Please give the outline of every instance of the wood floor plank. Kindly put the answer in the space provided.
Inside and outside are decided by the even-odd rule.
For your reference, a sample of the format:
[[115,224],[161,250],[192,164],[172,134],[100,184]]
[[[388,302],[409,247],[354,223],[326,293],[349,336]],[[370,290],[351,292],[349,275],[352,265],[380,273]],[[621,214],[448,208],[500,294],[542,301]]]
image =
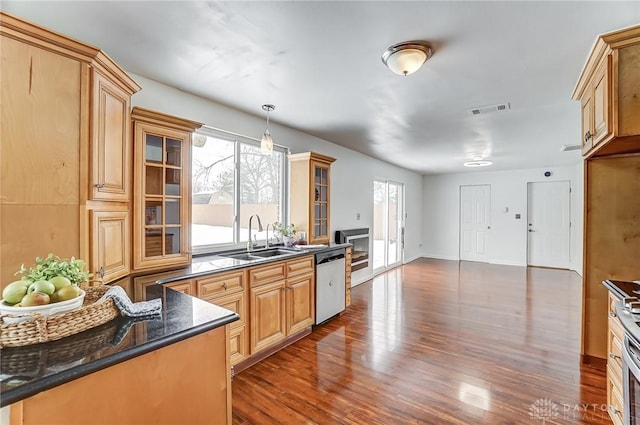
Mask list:
[[232,383],[234,425],[299,424],[399,425],[410,424],[543,424],[543,414],[547,424],[611,424],[606,409],[605,371],[580,364],[581,279],[576,273],[563,270],[518,267],[428,259],[420,259],[383,274],[352,289],[352,304],[344,314],[313,330],[312,334],[235,376]]

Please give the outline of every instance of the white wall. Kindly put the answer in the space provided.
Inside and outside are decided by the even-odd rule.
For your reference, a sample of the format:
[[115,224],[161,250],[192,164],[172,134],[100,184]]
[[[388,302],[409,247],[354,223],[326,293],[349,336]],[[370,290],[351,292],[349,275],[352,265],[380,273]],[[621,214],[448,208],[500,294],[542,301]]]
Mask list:
[[[459,260],[459,193],[461,185],[471,185],[486,184],[491,185],[491,227],[488,244],[488,257],[490,263],[525,266],[527,262],[527,183],[546,181],[570,181],[571,189],[571,226],[570,268],[582,273],[582,225],[583,191],[582,164],[572,166],[507,171],[466,173],[428,176],[423,176],[423,256],[427,257]],[[551,171],[552,175],[548,178],[542,174],[546,171]],[[515,214],[521,214],[521,219],[515,219]],[[508,207],[508,213],[503,212],[504,207]]]
[[[373,182],[375,178],[384,178],[405,184],[405,206],[407,214],[405,244],[405,258],[407,262],[419,257],[422,231],[422,177],[418,174],[380,161],[354,151],[276,123],[278,110],[271,114],[270,131],[276,143],[290,148],[292,153],[312,151],[338,158],[331,168],[331,231],[349,228],[371,227],[373,222]],[[264,116],[258,117],[191,95],[155,81],[134,74],[130,74],[142,87],[141,91],[135,94],[132,99],[133,106],[138,106],[197,121],[209,126],[251,137],[259,138],[265,129],[266,121]],[[352,278],[355,285],[372,277],[371,263],[368,268],[354,272]],[[256,105],[256,113],[262,114],[260,105]],[[360,212],[360,220],[355,219]]]

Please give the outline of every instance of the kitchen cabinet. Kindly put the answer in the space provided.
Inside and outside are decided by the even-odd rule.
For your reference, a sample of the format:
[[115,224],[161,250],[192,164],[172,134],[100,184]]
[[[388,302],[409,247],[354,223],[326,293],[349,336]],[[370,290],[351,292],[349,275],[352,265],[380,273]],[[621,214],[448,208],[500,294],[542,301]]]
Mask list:
[[287,261],[287,279],[285,287],[286,319],[286,335],[292,335],[314,324],[315,314],[315,289],[314,258],[312,255],[294,260]]
[[130,117],[131,109],[130,105],[132,93],[103,75],[100,71],[93,69],[92,75],[93,97],[92,119],[93,121],[90,153],[91,157],[91,168],[89,186],[92,200],[131,202],[131,177],[132,171],[131,150],[131,121]]
[[640,122],[637,118],[640,114],[640,25],[603,35],[599,37],[581,74],[573,94],[573,99],[581,101],[582,117],[582,150],[584,155],[590,157],[635,152],[640,149]]
[[[19,425],[57,424],[74,425],[97,424],[139,425],[148,424],[232,424],[231,381],[228,346],[228,325],[217,328],[173,343],[75,379],[62,385],[40,392],[11,405],[11,424]],[[96,396],[97,389],[107,394],[115,395],[107,402],[101,397]]]
[[290,219],[298,231],[306,231],[308,244],[330,243],[331,239],[330,226],[330,166],[336,159],[313,152],[308,152],[289,155],[291,173],[290,198]]
[[624,331],[616,312],[614,305],[615,301],[621,301],[611,292],[609,292],[608,315],[608,330],[607,349],[608,353],[607,364],[607,401],[609,414],[612,420],[615,425],[622,425],[624,416],[623,391],[623,380],[622,355],[624,336]]
[[190,261],[191,191],[190,185],[191,141],[192,133],[202,124],[191,121],[136,107],[132,112],[134,131],[134,178],[133,227],[133,268],[137,270],[156,269],[171,266],[187,265]]
[[[129,149],[131,136],[129,130],[130,96],[141,88],[121,68],[99,49],[25,21],[0,11],[1,63],[1,120],[0,137],[2,141],[0,192],[0,282],[10,282],[22,263],[30,263],[38,256],[45,256],[50,252],[63,257],[73,257],[86,259],[90,271],[97,273],[101,267],[93,261],[100,257],[101,241],[94,238],[96,223],[89,217],[106,206],[102,201],[115,201],[117,206],[126,208],[130,199],[129,179],[130,171]],[[115,257],[124,257],[126,253],[120,252]]]
[[231,365],[234,366],[246,358],[249,354],[248,348],[247,313],[247,274],[246,270],[226,272],[200,277],[195,279],[196,295],[199,298],[230,310],[238,314],[240,319],[230,324],[230,347]]
[[90,237],[92,241],[91,247],[90,262],[97,270],[96,276],[107,282],[126,276],[130,271],[130,260],[131,246],[129,216],[129,211],[125,208],[110,210],[90,209],[90,221],[92,225]]
[[345,250],[345,307],[349,307],[351,304],[351,285],[352,279],[351,275],[352,273],[351,269],[352,257],[352,247],[348,246]]
[[[160,273],[143,275],[138,277],[133,277],[134,301],[143,301],[148,299],[147,289],[152,286],[157,285],[157,281],[161,279],[168,279],[174,277],[179,277],[184,275],[184,271],[178,270],[170,272]],[[189,295],[196,296],[196,292],[195,281],[192,279],[181,279],[162,285],[164,286]]]
[[252,355],[268,348],[281,341],[311,327],[314,322],[315,308],[315,285],[313,255],[286,261],[253,267],[249,271],[250,301],[250,351]]

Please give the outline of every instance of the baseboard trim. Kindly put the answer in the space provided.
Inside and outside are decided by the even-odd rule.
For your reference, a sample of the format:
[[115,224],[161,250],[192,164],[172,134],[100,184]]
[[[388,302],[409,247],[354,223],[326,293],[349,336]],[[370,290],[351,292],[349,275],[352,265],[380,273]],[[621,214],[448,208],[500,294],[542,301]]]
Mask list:
[[581,364],[592,367],[600,370],[605,371],[607,366],[607,359],[602,358],[594,356],[583,354],[581,357]]
[[421,258],[428,258],[444,260],[459,261],[460,259],[459,257],[436,255],[438,254],[425,254],[421,255]]
[[234,374],[237,374],[261,361],[282,349],[289,345],[290,345],[307,336],[312,332],[312,327],[308,327],[297,333],[288,337],[277,343],[243,360],[234,366]]

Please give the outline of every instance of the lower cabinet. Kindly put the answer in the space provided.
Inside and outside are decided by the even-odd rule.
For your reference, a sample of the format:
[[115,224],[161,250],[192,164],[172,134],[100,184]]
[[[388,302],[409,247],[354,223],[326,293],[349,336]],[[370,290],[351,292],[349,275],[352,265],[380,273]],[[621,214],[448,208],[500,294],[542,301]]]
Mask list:
[[231,365],[233,366],[245,359],[249,355],[248,346],[248,333],[246,329],[247,313],[246,277],[247,273],[244,269],[235,271],[219,273],[198,278],[195,279],[196,296],[199,298],[235,312],[239,315],[239,320],[230,324],[230,337],[229,335]]
[[130,263],[131,249],[129,214],[126,206],[121,209],[103,210],[89,210],[90,230],[90,254],[89,263],[95,278],[105,282],[109,282],[129,274],[131,267]]
[[292,335],[314,324],[315,309],[314,308],[315,304],[314,275],[313,273],[287,281],[285,288],[286,335]]
[[[189,294],[235,312],[239,315],[239,319],[229,325],[230,364],[234,366],[253,355],[313,326],[315,314],[315,289],[314,256],[309,255],[288,260],[275,262],[263,265],[175,281],[163,285],[175,290]],[[184,275],[184,269],[142,276],[134,278],[134,297],[136,301],[145,300],[147,288],[160,280]]]
[[315,283],[313,255],[270,264],[260,267],[254,267],[249,270],[249,280],[250,292],[251,354],[254,354],[279,342],[313,325],[315,313]]
[[615,425],[622,425],[624,414],[622,375],[622,355],[624,336],[624,331],[615,310],[614,303],[620,300],[609,291],[608,314],[608,337],[607,349],[608,353],[607,366],[607,402],[609,414],[614,424]]
[[251,305],[250,309],[251,335],[251,355],[285,338],[286,334],[285,317],[285,298],[284,294],[285,282],[283,279],[272,283],[263,284],[259,286],[251,288]]

